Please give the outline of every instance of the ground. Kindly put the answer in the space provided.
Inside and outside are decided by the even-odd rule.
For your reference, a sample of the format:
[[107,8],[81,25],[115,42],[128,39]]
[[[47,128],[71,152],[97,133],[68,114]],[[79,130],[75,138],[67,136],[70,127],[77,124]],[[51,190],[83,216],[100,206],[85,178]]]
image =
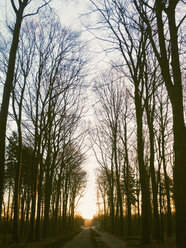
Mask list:
[[107,233],[98,231],[94,228],[84,228],[81,233],[80,233],[64,246],[63,248],[127,248],[124,242],[124,241],[121,240]]
[[158,244],[154,241],[151,245],[141,246],[139,237],[131,237],[131,239],[121,239],[120,237],[116,237],[112,235],[94,228],[87,227],[78,232],[64,234],[61,236],[55,237],[51,237],[43,240],[39,242],[29,243],[10,244],[4,245],[0,245],[0,248],[176,248],[175,240],[175,236],[170,238],[166,238],[164,244]]

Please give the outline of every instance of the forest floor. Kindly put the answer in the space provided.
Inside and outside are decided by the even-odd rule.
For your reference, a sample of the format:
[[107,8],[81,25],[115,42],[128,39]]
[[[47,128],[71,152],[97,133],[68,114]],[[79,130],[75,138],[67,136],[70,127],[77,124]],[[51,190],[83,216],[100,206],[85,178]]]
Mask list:
[[80,231],[75,231],[77,232],[73,232],[65,233],[59,236],[55,236],[42,239],[41,240],[41,241],[29,243],[27,242],[23,242],[15,243],[7,242],[6,244],[2,244],[0,241],[0,248],[59,248],[63,246],[66,243],[72,239],[73,239],[73,237],[77,235]]
[[142,246],[141,241],[139,237],[132,237],[129,239],[124,239],[125,242],[127,246],[127,248],[176,248],[176,238],[174,234],[172,237],[166,237],[164,238],[164,242],[162,243],[157,243],[157,241],[152,241],[150,245],[143,245]]
[[170,237],[172,238],[165,237],[164,243],[159,244],[155,241],[148,245],[140,245],[140,237],[132,237],[127,239],[119,236],[110,234],[110,233],[99,231],[93,228],[86,228],[81,231],[65,233],[59,236],[56,236],[43,239],[41,241],[37,242],[30,243],[26,242],[14,243],[0,244],[0,248],[52,248],[81,247],[85,247],[90,248],[88,247],[101,248],[109,248],[111,247],[118,248],[122,247],[127,248],[176,248],[176,241],[175,236]]
[[[142,245],[141,242],[140,236],[133,236],[129,238],[122,237],[117,235],[114,235],[110,233],[99,231],[95,231],[97,232],[93,232],[93,236],[99,236],[95,238],[98,242],[95,247],[98,248],[106,247],[104,248],[111,247],[117,247],[136,248],[176,248],[176,238],[174,234],[172,237],[164,237],[164,243],[157,243],[157,241],[152,241],[150,245]],[[105,245],[107,242],[107,246],[103,246],[100,244],[99,246],[99,237],[101,236],[102,237],[100,240],[103,241],[104,241]],[[124,241],[122,242],[124,243],[119,243],[118,240]],[[110,238],[112,237],[115,237],[115,239]]]

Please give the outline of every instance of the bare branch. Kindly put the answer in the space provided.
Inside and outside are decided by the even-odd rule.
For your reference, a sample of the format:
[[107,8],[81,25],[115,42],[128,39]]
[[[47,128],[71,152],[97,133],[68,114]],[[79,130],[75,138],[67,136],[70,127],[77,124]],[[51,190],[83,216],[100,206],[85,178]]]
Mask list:
[[11,0],[11,3],[14,10],[17,15],[18,11],[15,5],[14,0]]
[[34,13],[27,14],[24,16],[22,17],[25,18],[26,17],[35,15],[39,13],[40,9],[41,9],[50,3],[52,0],[47,0],[49,1],[45,1],[45,3],[39,7],[38,8]]
[[179,28],[185,19],[186,18],[186,14],[181,20],[178,25],[177,28],[178,30]]

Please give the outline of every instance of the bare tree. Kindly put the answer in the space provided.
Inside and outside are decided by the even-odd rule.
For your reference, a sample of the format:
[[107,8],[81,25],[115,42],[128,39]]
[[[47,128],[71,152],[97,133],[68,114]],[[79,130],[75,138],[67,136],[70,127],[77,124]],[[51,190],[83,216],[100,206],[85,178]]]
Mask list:
[[[117,78],[117,74],[114,76],[111,72],[109,76],[103,75],[100,82],[96,80],[95,85],[95,89],[99,98],[100,106],[100,111],[99,109],[100,116],[97,117],[104,123],[103,129],[109,133],[109,137],[110,141],[109,141],[111,148],[111,172],[112,170],[112,165],[114,170],[115,175],[117,195],[117,199],[119,207],[119,216],[120,234],[123,235],[123,202],[121,186],[120,182],[121,168],[119,154],[118,140],[120,136],[119,131],[120,133],[120,118],[122,106],[123,93],[120,88],[121,84]],[[114,176],[113,173],[112,171],[112,176]],[[116,83],[116,86],[113,84]]]
[[[156,133],[157,138],[158,148],[159,152],[160,164],[163,168],[163,173],[165,189],[166,193],[167,209],[167,234],[168,236],[172,236],[172,217],[170,189],[170,182],[168,174],[168,161],[172,155],[173,156],[174,156],[172,152],[168,154],[167,153],[167,147],[169,143],[172,139],[170,136],[172,136],[172,127],[171,108],[167,93],[165,92],[166,88],[162,85],[159,93],[157,96],[158,110],[158,123],[160,131]],[[161,191],[163,186],[161,182],[159,182],[160,186]]]
[[[19,49],[17,66],[16,71],[13,88],[12,95],[13,105],[12,103],[14,116],[17,126],[18,130],[19,146],[19,154],[15,180],[14,205],[14,211],[13,234],[13,240],[17,242],[19,241],[18,232],[18,225],[19,207],[20,189],[21,179],[22,157],[22,116],[24,101],[24,96],[27,80],[32,64],[34,56],[34,39],[27,40],[29,42],[26,42],[26,40],[23,34],[22,32],[20,39],[21,40],[20,45],[21,46]],[[27,47],[24,43],[28,44]],[[25,51],[27,51],[27,54],[25,54]],[[17,111],[17,107],[18,109],[18,114]],[[20,82],[23,81],[23,83]]]
[[185,182],[186,168],[186,156],[185,152],[186,148],[186,129],[184,120],[183,103],[183,96],[182,77],[180,61],[179,36],[178,32],[185,18],[184,13],[180,18],[180,14],[178,17],[178,9],[182,6],[183,2],[178,0],[176,1],[138,1],[134,0],[134,4],[139,16],[145,22],[145,29],[159,63],[166,88],[171,102],[173,114],[174,145],[175,161],[175,171],[174,176],[176,208],[176,217],[177,223],[176,227],[177,247],[185,247],[186,225],[186,186]]
[[[57,159],[62,148],[61,147],[65,135],[73,129],[77,128],[77,123],[80,119],[82,113],[81,98],[82,85],[84,74],[84,68],[87,61],[84,56],[84,44],[79,41],[80,34],[61,27],[59,20],[55,15],[49,19],[43,16],[41,21],[37,20],[29,24],[30,28],[30,35],[32,36],[34,29],[35,43],[36,48],[34,64],[31,72],[29,76],[29,83],[27,87],[27,92],[28,98],[27,103],[24,108],[29,120],[29,130],[31,135],[34,148],[33,155],[33,171],[32,194],[32,202],[30,224],[29,240],[32,241],[34,237],[34,231],[38,240],[40,236],[40,211],[41,205],[42,189],[45,189],[44,212],[43,236],[47,236],[51,195],[54,175],[60,161]],[[37,220],[35,229],[35,224],[36,200],[38,204],[37,209]],[[37,192],[38,194],[38,202],[37,199]],[[39,186],[38,184],[39,177]]]
[[8,65],[7,69],[5,82],[4,86],[3,97],[1,106],[0,119],[0,134],[1,138],[0,143],[0,215],[1,217],[2,205],[3,197],[4,177],[4,173],[5,151],[5,141],[6,129],[7,121],[10,96],[13,84],[14,73],[16,57],[17,50],[18,48],[19,38],[22,22],[25,17],[38,13],[40,9],[48,4],[51,0],[47,1],[44,1],[43,5],[42,5],[34,12],[30,14],[25,14],[24,16],[24,12],[28,5],[34,1],[24,0],[19,0],[17,4],[15,0],[11,0],[11,7],[13,8],[16,18],[15,24],[13,28],[12,29],[12,41],[9,53]]

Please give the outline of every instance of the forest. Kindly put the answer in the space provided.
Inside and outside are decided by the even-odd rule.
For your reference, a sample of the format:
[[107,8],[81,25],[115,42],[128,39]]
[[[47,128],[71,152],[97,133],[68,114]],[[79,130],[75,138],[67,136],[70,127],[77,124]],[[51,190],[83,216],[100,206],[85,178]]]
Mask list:
[[[56,0],[9,0],[5,9],[5,18],[1,19],[0,44],[0,220],[0,245],[25,241],[30,243],[69,232],[79,232],[84,221],[82,216],[77,215],[76,210],[88,184],[87,151],[91,149],[97,163],[96,176],[97,200],[97,213],[94,217],[93,222],[97,229],[126,239],[138,239],[142,245],[162,244],[171,237],[176,240],[176,248],[186,248],[186,101],[185,64],[184,60],[185,52],[185,23],[184,2],[180,0],[169,1],[157,0],[88,0],[84,1],[89,7],[82,17],[84,32],[91,37],[89,42],[85,39],[83,32],[63,25],[52,4]],[[89,111],[93,111],[93,118],[87,119]],[[99,55],[95,55],[97,48],[95,44],[99,44]],[[102,55],[101,65],[95,59]],[[96,64],[96,69],[92,69],[92,64]],[[8,15],[8,7],[12,14]]]

